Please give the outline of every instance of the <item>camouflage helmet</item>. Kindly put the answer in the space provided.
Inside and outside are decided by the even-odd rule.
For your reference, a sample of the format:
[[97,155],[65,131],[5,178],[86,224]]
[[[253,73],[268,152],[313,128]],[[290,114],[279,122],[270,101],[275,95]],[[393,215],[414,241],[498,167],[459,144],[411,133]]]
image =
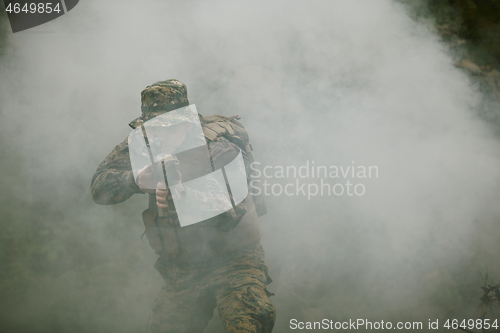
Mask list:
[[189,105],[186,86],[181,82],[175,79],[169,79],[171,80],[159,81],[146,87],[141,93],[141,105],[142,115],[134,120],[129,125],[133,128],[135,128],[144,122],[166,112],[180,108]]

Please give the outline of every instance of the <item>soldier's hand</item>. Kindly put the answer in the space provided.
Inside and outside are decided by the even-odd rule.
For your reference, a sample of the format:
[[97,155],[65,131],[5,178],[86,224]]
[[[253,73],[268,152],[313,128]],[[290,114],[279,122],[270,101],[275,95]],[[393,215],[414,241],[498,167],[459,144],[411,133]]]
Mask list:
[[141,190],[145,193],[155,193],[156,191],[156,185],[154,175],[151,166],[147,167],[145,167],[138,171],[137,184]]
[[167,186],[162,182],[158,182],[156,188],[156,201],[158,208],[165,210],[169,209],[168,208],[168,203],[167,198],[169,191],[168,186]]

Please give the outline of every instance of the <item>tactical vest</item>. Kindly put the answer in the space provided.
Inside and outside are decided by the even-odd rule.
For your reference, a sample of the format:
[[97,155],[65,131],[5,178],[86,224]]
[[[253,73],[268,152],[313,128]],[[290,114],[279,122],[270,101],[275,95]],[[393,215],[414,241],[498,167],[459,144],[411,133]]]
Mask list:
[[[256,196],[249,193],[245,199],[233,209],[211,219],[184,227],[180,227],[171,196],[167,197],[169,208],[167,217],[159,218],[155,194],[149,194],[149,206],[142,215],[145,226],[145,233],[151,246],[155,252],[166,259],[172,259],[178,262],[188,263],[196,265],[205,264],[228,257],[233,253],[238,250],[258,245],[260,241],[260,230],[258,224],[258,217],[264,215],[267,211],[262,195]],[[239,147],[244,154],[253,162],[252,150],[246,130],[238,120],[239,116],[227,117],[216,115],[200,117],[204,135],[208,143],[226,139]],[[252,173],[249,177],[255,177]]]

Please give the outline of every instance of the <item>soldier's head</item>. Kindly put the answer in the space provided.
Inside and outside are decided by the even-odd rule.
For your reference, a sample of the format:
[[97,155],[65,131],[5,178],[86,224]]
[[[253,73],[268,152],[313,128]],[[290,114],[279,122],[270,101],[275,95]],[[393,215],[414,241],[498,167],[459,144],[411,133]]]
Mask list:
[[[169,79],[171,80],[160,81],[146,87],[141,93],[141,103],[142,115],[128,124],[133,128],[138,129],[142,128],[145,132],[146,136],[154,148],[156,154],[171,154],[185,146],[198,146],[205,143],[205,141],[200,123],[201,116],[198,114],[194,105],[190,106],[187,97],[187,90],[185,85],[176,79]],[[143,132],[140,129],[141,137]]]
[[181,108],[189,105],[186,86],[181,82],[175,79],[169,79],[171,80],[159,81],[152,84],[143,89],[141,93],[141,107],[142,115],[138,118],[132,121],[129,125],[133,128],[135,128],[141,124],[153,118],[166,112]]

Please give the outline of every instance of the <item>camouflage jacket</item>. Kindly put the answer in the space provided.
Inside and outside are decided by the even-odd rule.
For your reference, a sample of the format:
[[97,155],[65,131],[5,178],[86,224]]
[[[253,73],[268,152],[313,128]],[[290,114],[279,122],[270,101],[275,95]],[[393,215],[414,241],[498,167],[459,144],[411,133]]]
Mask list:
[[136,193],[144,194],[136,184],[131,166],[128,145],[128,137],[124,141],[117,145],[98,167],[92,179],[91,186],[91,191],[92,197],[95,203],[103,205],[115,204],[120,203],[126,200]]
[[[258,216],[250,193],[246,199],[231,210],[203,222],[181,228],[175,212],[175,208],[171,195],[167,197],[170,213],[174,213],[174,218],[167,221],[158,221],[154,195],[150,195],[150,207],[143,212],[143,219],[146,229],[145,233],[151,246],[157,254],[167,259],[175,259],[181,262],[196,263],[204,262],[208,264],[212,261],[227,258],[229,253],[235,253],[240,249],[258,245],[260,241],[260,232],[257,222]],[[135,182],[130,159],[127,139],[114,148],[99,166],[92,180],[91,191],[93,199],[96,203],[105,205],[123,202],[136,193],[143,193]],[[213,164],[217,168],[226,164],[231,157],[236,155],[240,150],[236,145],[223,137],[218,137],[215,142],[209,142],[209,149]],[[247,181],[250,180],[250,168],[251,158],[242,150],[243,159],[247,173]],[[163,224],[158,227],[158,222]]]
[[[136,183],[132,169],[130,160],[128,144],[128,137],[124,141],[117,145],[98,167],[92,179],[91,186],[91,191],[92,197],[95,203],[103,205],[115,204],[120,203],[128,199],[135,193],[144,194]],[[227,155],[234,156],[239,150],[236,145],[230,142],[223,137],[219,137],[216,142],[210,142],[210,152],[215,165]],[[251,159],[242,151],[247,175],[250,175],[250,169]]]

